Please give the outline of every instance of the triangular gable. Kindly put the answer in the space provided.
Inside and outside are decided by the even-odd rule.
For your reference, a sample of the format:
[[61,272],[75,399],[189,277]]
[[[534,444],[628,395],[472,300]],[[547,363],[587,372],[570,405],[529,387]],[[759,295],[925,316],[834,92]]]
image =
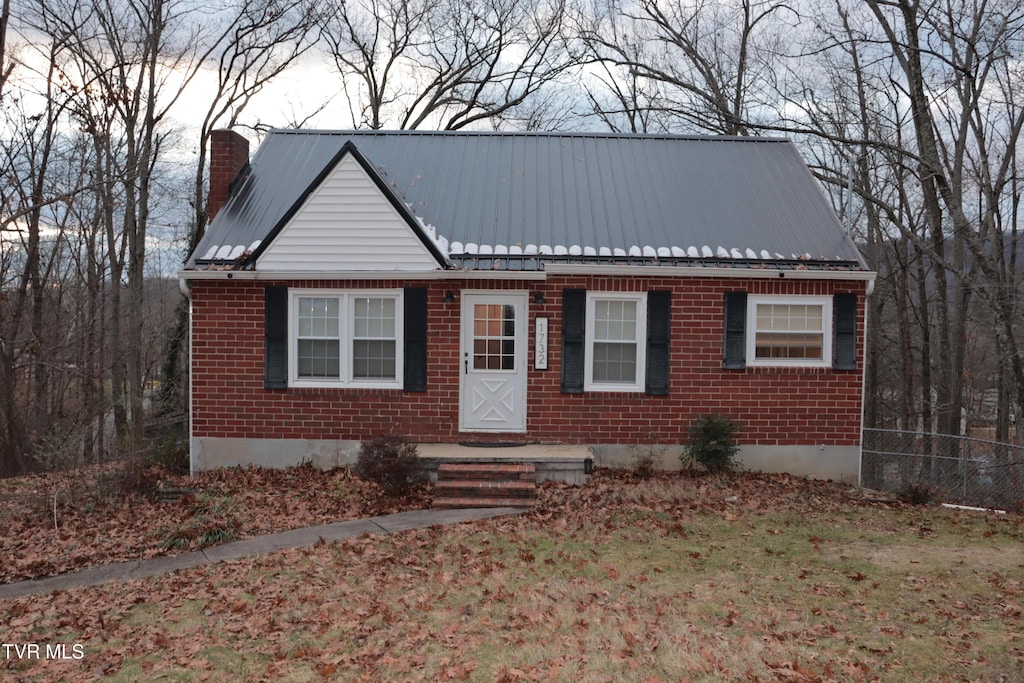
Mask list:
[[254,255],[257,271],[428,271],[448,267],[446,257],[423,231],[418,222],[401,200],[359,152],[349,140],[277,224]]

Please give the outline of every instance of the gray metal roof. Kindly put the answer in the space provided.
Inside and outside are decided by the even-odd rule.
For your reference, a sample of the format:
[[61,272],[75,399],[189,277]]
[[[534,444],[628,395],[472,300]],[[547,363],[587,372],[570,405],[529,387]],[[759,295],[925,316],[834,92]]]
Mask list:
[[758,262],[828,262],[833,266],[864,269],[857,250],[791,141],[780,139],[599,134],[384,131],[318,131],[284,130],[270,132],[251,160],[249,174],[216,216],[187,266],[234,263],[245,268],[245,254],[258,250],[349,140],[432,236],[441,251],[456,267],[539,269],[546,258],[578,262],[638,259],[682,265],[704,262],[731,262],[740,267],[756,267]]

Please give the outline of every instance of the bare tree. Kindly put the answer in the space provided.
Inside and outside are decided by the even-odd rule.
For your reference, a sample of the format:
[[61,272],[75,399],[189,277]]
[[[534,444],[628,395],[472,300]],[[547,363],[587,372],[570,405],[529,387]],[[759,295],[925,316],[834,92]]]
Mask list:
[[314,33],[319,19],[316,6],[308,0],[287,0],[283,2],[242,2],[233,7],[230,16],[221,18],[220,31],[207,42],[207,49],[200,57],[203,64],[216,71],[216,85],[200,124],[198,140],[198,159],[194,176],[193,193],[194,220],[187,247],[189,253],[201,238],[208,219],[206,180],[208,142],[213,129],[234,127],[254,98],[274,80],[279,77],[313,46]]
[[[160,318],[148,306],[167,292],[149,292],[152,227],[172,203],[164,202],[166,180],[175,170],[167,155],[177,134],[168,113],[204,68],[216,71],[217,85],[206,106],[201,136],[216,126],[233,124],[255,95],[308,48],[315,17],[303,2],[226,2],[209,8],[183,0],[107,0],[85,4],[64,0],[27,0],[4,4],[2,62],[5,136],[0,151],[4,183],[0,189],[0,309],[0,470],[7,474],[32,467],[45,436],[76,429],[80,454],[89,460],[104,454],[110,413],[118,448],[133,449],[141,442],[148,386],[159,356],[152,338]],[[206,219],[203,161],[194,176],[194,224],[185,237],[197,240]],[[12,34],[18,50],[10,51]]]
[[1024,118],[1024,110],[991,100],[990,80],[1005,69],[1008,56],[1020,48],[1024,34],[1024,10],[1016,3],[985,3],[971,8],[955,2],[867,2],[901,71],[900,87],[909,101],[915,140],[911,153],[918,165],[917,178],[929,232],[928,251],[950,276],[936,277],[939,352],[936,358],[938,377],[938,428],[944,433],[960,433],[969,310],[975,293],[982,295],[995,317],[995,332],[1017,381],[1019,410],[1024,412],[1024,363],[1014,329],[1017,289],[1005,282],[1004,232],[993,221],[1000,214]]
[[[143,421],[143,397],[142,332],[144,316],[144,269],[153,176],[165,134],[160,131],[160,122],[176,95],[164,92],[169,72],[177,68],[195,72],[191,64],[195,28],[179,37],[187,47],[173,52],[169,49],[175,21],[181,19],[181,6],[164,0],[110,0],[83,10],[76,4],[47,3],[39,8],[40,29],[67,34],[78,81],[85,85],[77,89],[74,115],[93,138],[98,172],[108,208],[105,212],[107,255],[111,260],[111,276],[116,286],[111,288],[110,342],[114,349],[109,357],[115,426],[119,438],[130,448],[141,441]],[[122,302],[122,280],[125,286]]]
[[[45,72],[40,75],[42,84],[41,111],[29,113],[21,100],[8,103],[4,110],[7,135],[2,151],[3,172],[8,182],[0,194],[3,214],[0,218],[0,242],[4,250],[0,263],[0,303],[3,307],[0,325],[0,417],[3,423],[3,436],[0,442],[0,474],[20,471],[34,467],[30,446],[42,431],[48,428],[51,391],[51,359],[44,351],[47,335],[46,303],[50,276],[61,256],[48,248],[43,236],[45,211],[54,203],[54,196],[71,197],[74,191],[54,189],[50,184],[51,167],[57,165],[55,148],[60,144],[57,128],[66,100],[58,91],[57,81],[59,56],[66,47],[61,37],[54,37],[45,45]],[[20,395],[19,384],[27,384],[27,401]]]
[[[515,123],[536,116],[538,109],[527,107],[545,86],[555,82],[576,62],[565,48],[562,32],[565,15],[564,0],[484,0],[476,4],[453,0],[430,2],[421,0],[333,1],[325,11],[322,34],[347,94],[352,126],[378,129],[386,125],[406,129],[427,127],[453,130],[497,120]],[[519,110],[526,105],[529,114],[522,115]]]
[[[590,62],[600,65],[604,74],[596,79],[609,89],[611,109],[592,91],[589,98],[598,116],[607,122],[609,113],[618,109],[624,112],[652,111],[666,128],[731,135],[746,135],[755,131],[762,99],[771,91],[784,21],[796,16],[782,1],[734,0],[727,2],[673,0],[669,2],[606,0],[578,20],[578,38]],[[633,113],[630,128],[636,128],[637,120]]]
[[[285,2],[255,2],[238,4],[231,15],[223,20],[219,33],[209,41],[207,52],[200,57],[203,62],[216,69],[216,85],[200,125],[198,136],[198,157],[193,177],[192,192],[193,217],[189,232],[185,253],[191,253],[204,234],[209,218],[207,187],[207,159],[209,139],[213,130],[235,126],[254,98],[312,47],[318,18],[314,5],[306,0],[289,0]],[[185,379],[184,359],[188,319],[187,303],[183,299],[179,303],[174,321],[169,330],[163,352],[159,405],[164,411],[172,411],[183,407]]]
[[3,94],[4,86],[11,74],[14,67],[13,62],[8,55],[8,30],[10,22],[11,12],[11,0],[2,0],[2,4],[0,4],[0,95]]
[[[789,64],[790,72],[775,127],[846,153],[819,168],[819,176],[837,190],[848,186],[862,202],[861,233],[870,260],[881,269],[879,300],[871,310],[881,317],[878,306],[891,301],[902,380],[894,385],[907,394],[896,411],[899,423],[952,434],[962,433],[971,406],[979,409],[986,401],[971,394],[971,388],[996,382],[975,380],[987,365],[979,350],[993,347],[1002,360],[992,372],[1013,378],[1016,413],[1022,414],[1020,352],[1015,325],[1021,291],[1015,264],[1015,163],[1024,112],[1018,100],[1022,75],[1010,55],[1020,51],[1024,37],[1024,17],[1017,3],[991,2],[967,6],[957,2],[896,0],[858,4],[839,0],[832,11],[819,12],[804,57]],[[869,419],[882,419],[876,411],[884,402],[884,383],[873,384],[869,368]],[[882,364],[877,336],[868,357]],[[999,421],[1008,421],[1004,389]]]

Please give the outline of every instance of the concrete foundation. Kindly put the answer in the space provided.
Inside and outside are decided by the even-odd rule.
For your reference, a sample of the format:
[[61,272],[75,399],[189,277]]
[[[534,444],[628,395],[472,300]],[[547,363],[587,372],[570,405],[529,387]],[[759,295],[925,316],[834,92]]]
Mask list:
[[[819,479],[829,479],[857,485],[859,479],[861,450],[859,446],[793,445],[781,446],[747,445],[741,448],[736,458],[742,468],[751,471],[782,472]],[[679,470],[682,466],[680,456],[685,450],[685,445],[645,445],[633,446],[614,444],[590,445],[596,467],[631,468],[639,454],[652,455],[656,467],[666,470]]]
[[[420,456],[433,472],[441,462],[477,461],[486,462],[530,462],[536,465],[538,482],[553,480],[579,485],[586,482],[586,460],[592,458],[595,467],[631,468],[638,454],[651,454],[658,469],[680,470],[683,445],[648,445],[632,446],[615,444],[561,445],[526,444],[521,446],[490,448],[441,443],[422,443],[417,445]],[[352,440],[192,438],[192,471],[200,471],[224,467],[254,465],[270,467],[286,467],[306,463],[322,469],[355,464],[361,442]],[[743,468],[754,471],[779,472],[858,484],[860,469],[860,446],[823,446],[807,445],[767,446],[749,445],[741,448],[737,458]]]
[[192,438],[191,443],[191,460],[193,472],[226,467],[251,465],[280,468],[309,463],[322,470],[356,463],[361,442],[354,440],[257,439],[231,438]]

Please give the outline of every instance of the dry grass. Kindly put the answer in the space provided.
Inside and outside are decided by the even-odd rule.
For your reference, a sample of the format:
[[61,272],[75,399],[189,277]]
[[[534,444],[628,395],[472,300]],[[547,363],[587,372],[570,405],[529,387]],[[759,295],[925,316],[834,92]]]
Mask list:
[[[203,472],[193,477],[173,476],[158,466],[139,467],[136,463],[116,462],[69,471],[0,480],[0,558],[0,583],[50,576],[100,564],[169,555],[250,536],[429,506],[429,492],[422,490],[401,498],[383,496],[378,486],[357,479],[345,468],[324,472],[307,465],[280,470],[255,467]],[[152,493],[157,487],[186,488],[194,492],[176,501],[163,501]]]
[[862,506],[844,499],[840,489],[746,477],[720,480],[676,478],[571,489],[546,488],[541,511],[522,517],[328,544],[136,582],[0,603],[8,628],[4,640],[84,643],[87,655],[82,662],[5,663],[20,680],[60,680],[106,676],[110,680],[573,681],[1024,681],[1024,527],[1019,517],[997,517],[932,508]]

